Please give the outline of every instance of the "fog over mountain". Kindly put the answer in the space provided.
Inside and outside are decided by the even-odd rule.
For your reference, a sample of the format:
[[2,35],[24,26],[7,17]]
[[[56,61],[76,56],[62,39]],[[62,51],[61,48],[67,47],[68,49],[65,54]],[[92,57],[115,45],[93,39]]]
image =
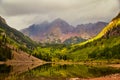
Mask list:
[[58,42],[63,42],[67,39],[71,38],[72,37],[76,37],[74,36],[79,37],[84,39],[88,39],[93,37],[99,33],[107,24],[106,22],[100,22],[94,23],[82,24],[75,26],[70,25],[69,23],[64,20],[63,20],[59,18],[55,19],[55,20],[51,22],[45,21],[43,23],[39,24],[34,24],[30,26],[29,27],[22,30],[20,31],[22,32],[26,35],[33,39],[34,41],[43,42],[55,42],[60,43]]
[[76,26],[76,24],[83,24],[90,23],[94,23],[99,21],[108,22],[119,12],[120,8],[120,0],[0,0],[0,15],[5,18],[5,19],[9,25],[18,30],[25,28],[26,28],[32,24],[36,23],[40,23],[46,20],[50,21],[53,20],[54,20],[59,17],[60,18],[64,19],[64,20],[69,22],[69,24]]

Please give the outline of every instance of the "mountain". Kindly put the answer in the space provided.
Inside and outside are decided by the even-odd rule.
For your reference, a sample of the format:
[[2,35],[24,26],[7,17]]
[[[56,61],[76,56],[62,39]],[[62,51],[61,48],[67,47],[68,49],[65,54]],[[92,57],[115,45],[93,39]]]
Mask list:
[[22,30],[21,32],[22,32],[27,35],[34,40],[40,42],[47,42],[45,43],[49,42],[53,42],[54,41],[55,42],[60,41],[61,43],[61,41],[66,39],[68,37],[69,39],[69,35],[72,36],[71,31],[72,33],[73,27],[63,20],[59,19],[57,19],[55,20],[54,21],[50,23],[46,21],[40,24],[36,24],[32,25],[28,28]]
[[93,59],[91,60],[101,59],[105,59],[109,60],[110,59],[120,59],[120,12],[117,17],[113,18],[111,22],[102,30],[101,31],[98,35],[93,38],[86,41],[78,44],[76,45],[71,46],[71,49],[69,49],[69,53],[72,53],[69,55],[68,53],[68,56],[71,60],[76,61],[85,60],[89,60]]
[[65,21],[59,18],[51,22],[44,21],[43,23],[39,24],[34,24],[29,27],[25,29],[21,30],[21,32],[28,36],[35,41],[41,42],[44,43],[63,43],[65,40],[76,36],[80,38],[87,39],[92,37],[99,33],[104,27],[105,25],[106,27],[107,23],[103,22],[92,23],[79,25],[76,27],[73,26],[69,24]]
[[120,14],[119,12],[118,16],[113,19],[111,23],[110,23],[108,28],[106,27],[101,33],[105,31],[106,29],[107,31],[107,33],[106,31],[103,37],[108,38],[115,36],[118,37],[116,36],[120,36]]
[[115,37],[120,36],[120,14],[119,12],[118,16],[113,19],[101,32],[95,37],[96,39],[99,38],[103,37],[108,38],[115,36],[113,37],[117,36]]
[[102,22],[100,21],[96,23],[91,23],[78,25],[77,26],[75,29],[75,32],[80,34],[81,37],[85,39],[88,39],[93,37],[97,35],[108,23]]
[[32,49],[36,46],[37,46],[37,44],[29,38],[28,37],[24,35],[20,32],[15,29],[12,28],[8,25],[7,24],[5,20],[5,19],[0,16],[0,61],[4,61],[8,60],[12,61],[10,60],[15,61],[40,61],[40,60],[36,58],[29,54],[26,53],[30,53]]

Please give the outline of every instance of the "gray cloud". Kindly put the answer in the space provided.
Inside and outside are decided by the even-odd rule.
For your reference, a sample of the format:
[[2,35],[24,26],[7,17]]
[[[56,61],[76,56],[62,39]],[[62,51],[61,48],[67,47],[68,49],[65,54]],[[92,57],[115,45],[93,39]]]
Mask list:
[[[33,23],[39,23],[45,20],[52,20],[59,17],[62,18],[67,21],[74,25],[76,24],[92,22],[101,21],[110,21],[113,17],[117,15],[120,10],[120,0],[0,0],[0,14],[4,17],[5,17],[8,23],[12,26],[17,29],[21,29],[28,26],[29,25]],[[20,25],[22,26],[19,26]]]

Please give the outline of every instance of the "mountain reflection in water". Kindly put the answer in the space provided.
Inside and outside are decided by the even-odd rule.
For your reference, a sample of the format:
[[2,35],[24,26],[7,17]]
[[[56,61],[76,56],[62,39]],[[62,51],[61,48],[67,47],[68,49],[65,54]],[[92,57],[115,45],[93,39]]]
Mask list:
[[81,78],[91,78],[103,76],[111,74],[120,73],[120,68],[116,68],[105,66],[92,66],[76,64],[61,64],[63,65],[59,64],[29,64],[9,65],[1,64],[0,67],[0,80],[70,80],[72,78],[76,78],[74,79]]

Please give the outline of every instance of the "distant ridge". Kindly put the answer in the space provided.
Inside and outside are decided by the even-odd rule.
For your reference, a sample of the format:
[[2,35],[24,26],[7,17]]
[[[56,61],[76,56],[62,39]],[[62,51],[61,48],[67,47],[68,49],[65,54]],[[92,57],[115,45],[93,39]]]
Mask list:
[[91,38],[98,34],[107,24],[106,22],[101,22],[93,23],[78,25],[75,27],[69,24],[65,21],[59,18],[55,19],[54,21],[50,22],[48,22],[46,21],[40,24],[34,24],[30,26],[29,27],[22,30],[20,31],[23,33],[28,36],[35,41],[45,43],[62,43],[66,40],[70,38],[75,37],[75,36],[80,38],[87,39]]
[[107,38],[111,37],[120,36],[120,13],[114,18],[113,18],[111,22],[104,28],[103,29],[97,36],[82,43],[78,44],[79,45],[83,45],[89,42],[91,42],[98,39],[103,38]]

